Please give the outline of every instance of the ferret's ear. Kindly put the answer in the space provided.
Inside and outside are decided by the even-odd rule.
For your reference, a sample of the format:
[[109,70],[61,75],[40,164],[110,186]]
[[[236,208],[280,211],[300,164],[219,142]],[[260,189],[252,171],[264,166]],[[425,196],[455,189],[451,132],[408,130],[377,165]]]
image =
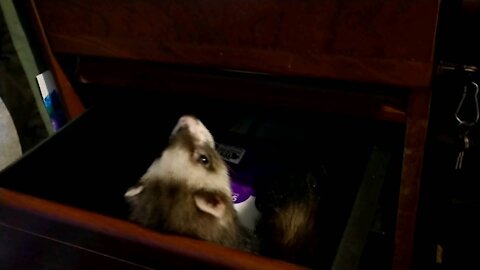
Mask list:
[[197,207],[202,211],[212,215],[217,218],[222,218],[224,215],[226,211],[226,205],[225,203],[222,199],[222,197],[216,194],[208,192],[201,191],[194,194],[194,200]]
[[125,192],[124,197],[128,199],[136,196],[141,193],[144,189],[144,186],[140,184],[138,185],[136,185],[128,189],[126,193]]

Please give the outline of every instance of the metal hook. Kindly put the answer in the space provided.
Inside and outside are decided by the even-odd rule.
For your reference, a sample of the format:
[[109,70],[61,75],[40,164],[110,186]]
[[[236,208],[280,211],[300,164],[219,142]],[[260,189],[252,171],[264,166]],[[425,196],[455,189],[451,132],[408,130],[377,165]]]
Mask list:
[[459,115],[462,107],[467,95],[467,86],[469,85],[465,85],[463,94],[461,99],[458,105],[455,113],[455,117],[459,124],[459,125],[468,126],[472,126],[478,122],[480,117],[480,112],[478,99],[479,87],[475,82],[470,82],[475,88],[474,98],[475,104],[475,113],[476,113],[474,121],[472,121],[462,120]]

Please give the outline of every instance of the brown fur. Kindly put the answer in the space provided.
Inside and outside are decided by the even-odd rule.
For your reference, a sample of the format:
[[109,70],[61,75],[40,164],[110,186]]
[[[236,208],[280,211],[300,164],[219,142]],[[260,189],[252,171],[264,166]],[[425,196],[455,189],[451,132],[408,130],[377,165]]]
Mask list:
[[[131,219],[141,224],[156,230],[178,234],[214,242],[228,247],[252,251],[251,237],[248,233],[240,224],[238,220],[230,198],[216,191],[200,190],[192,190],[188,186],[172,182],[169,184],[163,184],[159,181],[147,181],[144,187],[144,192],[134,197],[130,201],[132,208]],[[209,196],[220,198],[227,206],[227,210],[225,216],[220,220],[207,213],[200,210],[195,206],[193,194],[203,193],[204,196]]]
[[318,255],[317,212],[319,207],[318,178],[308,171],[307,173],[303,167],[284,174],[262,179],[264,183],[269,184],[260,186],[257,198],[262,214],[256,228],[257,235],[260,239],[262,254],[303,265],[312,265]]

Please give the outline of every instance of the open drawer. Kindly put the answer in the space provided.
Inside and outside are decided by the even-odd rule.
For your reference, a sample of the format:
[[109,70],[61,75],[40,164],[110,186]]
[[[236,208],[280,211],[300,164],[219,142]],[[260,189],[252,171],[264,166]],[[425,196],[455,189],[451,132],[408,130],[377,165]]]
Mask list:
[[[125,223],[126,209],[121,195],[142,173],[162,148],[162,142],[180,113],[196,113],[219,137],[244,114],[269,110],[292,120],[287,127],[299,122],[319,124],[326,129],[324,141],[309,137],[304,143],[321,142],[328,160],[336,160],[334,174],[338,172],[337,190],[330,189],[328,203],[341,201],[344,205],[336,205],[325,217],[331,224],[321,232],[327,236],[315,266],[329,268],[342,244],[344,228],[348,232],[350,209],[355,209],[356,194],[368,168],[368,160],[375,143],[384,140],[395,147],[393,163],[400,167],[390,183],[394,186],[392,195],[393,216],[388,253],[394,269],[407,269],[411,266],[424,146],[428,122],[434,46],[439,1],[405,2],[401,0],[385,2],[366,0],[352,2],[246,1],[187,1],[183,2],[165,1],[24,0],[19,2],[30,16],[70,117],[74,118],[82,114],[84,106],[92,109],[2,174],[1,187],[109,216],[129,228]],[[107,235],[115,241],[93,241],[80,247],[147,266],[192,266],[198,263],[217,267],[274,268],[290,265],[217,247],[188,239],[143,237],[160,240],[149,244],[151,252],[138,247],[143,240],[125,240],[126,233],[117,227],[98,225],[94,235],[115,231]],[[35,232],[58,240],[64,237],[76,245],[89,237],[55,236],[51,230],[39,228]],[[2,210],[17,209],[16,213],[33,211],[34,204],[14,205],[12,200],[5,200]],[[86,226],[84,217],[73,215],[81,220],[68,223]],[[33,224],[19,218],[15,228]],[[126,156],[122,148],[134,151],[134,157]],[[229,123],[220,121],[218,115],[228,115]],[[61,187],[65,192],[57,193],[49,185]],[[363,120],[343,120],[346,114]],[[350,187],[351,192],[346,195],[342,187]],[[140,89],[151,93],[142,97]],[[210,255],[202,253],[204,245]],[[395,126],[390,133],[388,125]]]
[[[266,127],[268,136],[277,137],[268,142],[283,140],[278,147],[298,149],[297,156],[285,150],[283,159],[301,159],[305,156],[318,158],[314,162],[326,165],[329,179],[322,182],[321,203],[317,214],[320,218],[318,255],[308,267],[329,268],[333,262],[347,226],[358,190],[366,174],[373,147],[382,147],[397,158],[383,170],[394,169],[389,178],[383,174],[385,186],[398,187],[402,136],[384,136],[388,134],[401,134],[402,126],[362,119],[342,117],[328,114],[321,116],[303,111],[273,109],[262,113],[262,107],[234,108],[235,104],[218,103],[200,99],[176,101],[177,107],[161,106],[173,101],[164,95],[146,94],[109,96],[110,105],[95,106],[0,174],[0,218],[1,242],[0,261],[3,266],[47,266],[56,265],[62,268],[96,268],[100,265],[132,269],[153,268],[166,268],[277,269],[294,269],[304,267],[276,259],[233,250],[203,241],[151,231],[128,221],[128,207],[123,196],[126,190],[135,183],[166,144],[171,130],[180,114],[191,113],[197,115],[211,130],[217,141],[224,142],[237,138],[251,140],[252,136],[234,136],[228,130],[253,114]],[[312,123],[319,125],[321,130],[315,134],[317,144],[309,140],[301,142],[295,138],[300,132],[308,133],[317,128]],[[393,222],[387,225],[387,235],[383,244],[384,250],[391,250],[393,243]],[[390,216],[394,217],[394,201],[390,201]],[[390,264],[391,257],[384,262]],[[227,114],[229,118],[218,117]],[[287,125],[291,130],[284,130]]]

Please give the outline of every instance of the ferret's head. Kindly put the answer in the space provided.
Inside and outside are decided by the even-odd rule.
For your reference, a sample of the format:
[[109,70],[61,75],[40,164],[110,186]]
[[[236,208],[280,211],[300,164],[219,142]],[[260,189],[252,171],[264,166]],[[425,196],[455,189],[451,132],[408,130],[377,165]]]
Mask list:
[[[152,205],[178,200],[179,192],[165,192],[161,190],[172,186],[179,187],[183,190],[188,190],[187,196],[193,196],[193,202],[197,209],[218,218],[222,218],[231,200],[231,191],[227,167],[215,149],[215,145],[213,137],[209,131],[200,120],[193,116],[182,116],[171,133],[169,143],[159,158],[155,160],[142,177],[138,184],[127,191],[125,196],[132,205],[134,212],[150,211]],[[160,213],[162,208],[155,207]],[[173,197],[168,201],[168,196]],[[151,191],[155,188],[159,191]]]

